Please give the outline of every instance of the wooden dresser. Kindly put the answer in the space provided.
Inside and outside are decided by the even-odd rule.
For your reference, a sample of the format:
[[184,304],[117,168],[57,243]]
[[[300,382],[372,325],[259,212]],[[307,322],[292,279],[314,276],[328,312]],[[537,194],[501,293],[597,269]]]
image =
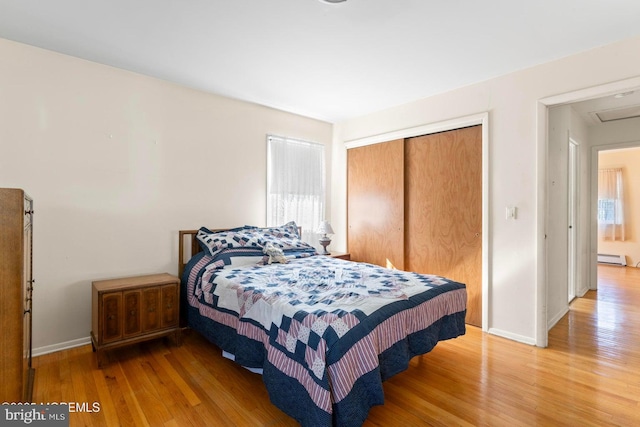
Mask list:
[[92,327],[91,336],[93,348],[97,355],[98,368],[103,366],[103,351],[163,336],[173,335],[178,346],[180,342],[179,313],[179,278],[163,272],[159,274],[95,281],[92,285]]
[[23,190],[1,188],[0,193],[0,332],[0,402],[31,402],[34,377],[35,372],[31,365],[32,296],[33,285],[32,270],[33,208],[33,201]]

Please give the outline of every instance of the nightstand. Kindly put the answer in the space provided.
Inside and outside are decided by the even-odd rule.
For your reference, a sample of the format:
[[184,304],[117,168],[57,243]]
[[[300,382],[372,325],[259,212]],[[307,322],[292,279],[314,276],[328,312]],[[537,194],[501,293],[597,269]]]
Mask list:
[[92,282],[92,326],[91,337],[93,349],[96,352],[98,367],[102,367],[104,350],[115,348],[169,335],[174,335],[176,345],[180,345],[179,310],[179,279],[175,276],[165,273],[96,281]]
[[350,253],[342,253],[337,252],[333,253],[330,253],[328,256],[335,258],[346,260],[350,260]]

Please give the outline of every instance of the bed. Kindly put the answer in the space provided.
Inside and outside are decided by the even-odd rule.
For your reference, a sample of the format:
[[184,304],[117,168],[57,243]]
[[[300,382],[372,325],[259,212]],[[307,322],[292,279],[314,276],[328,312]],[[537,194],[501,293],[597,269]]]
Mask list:
[[387,269],[370,264],[353,262],[321,255],[300,239],[300,230],[293,222],[280,227],[262,228],[246,226],[228,230],[210,230],[206,228],[180,231],[179,262],[183,324],[197,331],[245,367],[261,373],[272,403],[304,426],[360,426],[367,417],[370,407],[384,403],[382,381],[408,368],[410,358],[431,351],[439,341],[455,338],[465,333],[466,285],[440,277]]

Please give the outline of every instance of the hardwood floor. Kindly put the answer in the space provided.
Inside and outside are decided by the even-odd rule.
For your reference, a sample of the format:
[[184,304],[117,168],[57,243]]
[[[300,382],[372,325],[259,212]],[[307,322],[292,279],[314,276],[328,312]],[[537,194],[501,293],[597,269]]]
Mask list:
[[[482,333],[479,329],[470,326],[465,336],[441,343],[429,354],[414,358],[409,369],[384,383],[386,404],[373,408],[364,426],[610,426],[640,426],[640,269],[599,266],[599,290],[574,301],[568,314],[550,332],[548,348],[542,349]],[[190,333],[180,348],[160,340],[107,352],[108,364],[99,371],[90,345],[34,358],[37,375],[34,392],[34,402],[76,402],[70,417],[70,426],[296,426],[296,422],[271,404],[260,377],[223,358],[217,348],[206,342],[198,333]],[[99,412],[88,412],[95,401],[99,404]]]

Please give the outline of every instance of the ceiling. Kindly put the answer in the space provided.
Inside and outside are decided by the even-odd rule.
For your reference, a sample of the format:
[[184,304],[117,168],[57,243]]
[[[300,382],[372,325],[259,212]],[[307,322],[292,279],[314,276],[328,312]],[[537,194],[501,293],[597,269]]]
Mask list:
[[538,0],[534,1],[488,0],[482,2],[475,0],[351,0],[337,4],[311,0],[0,0],[0,37],[32,45],[174,82],[197,89],[268,106],[331,122],[335,122],[430,96],[640,34],[640,0]]
[[635,118],[640,117],[640,87],[639,90],[625,92],[608,96],[572,103],[571,106],[589,126],[598,125],[611,121],[615,121],[630,118]]

